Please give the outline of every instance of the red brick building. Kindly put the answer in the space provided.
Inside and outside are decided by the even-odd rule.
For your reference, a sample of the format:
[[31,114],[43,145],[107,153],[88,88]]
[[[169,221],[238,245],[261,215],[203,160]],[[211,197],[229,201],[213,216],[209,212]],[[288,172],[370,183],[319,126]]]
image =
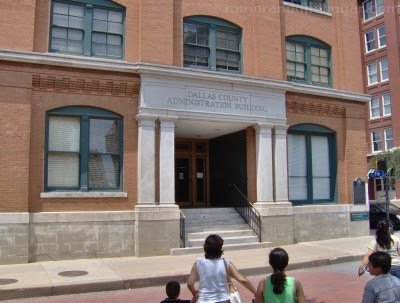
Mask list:
[[275,244],[368,234],[368,221],[352,221],[351,212],[365,213],[366,206],[353,205],[352,181],[367,172],[365,127],[368,96],[364,95],[361,52],[358,36],[359,18],[357,1],[322,0],[304,1],[245,1],[43,0],[25,0],[17,2],[8,0],[0,9],[0,159],[2,166],[0,173],[0,262],[24,262],[37,260],[88,257],[167,254],[171,248],[179,247],[180,207],[203,207],[230,206],[223,192],[230,182],[236,184],[260,213],[262,221],[261,241]]
[[[365,93],[372,95],[369,105],[367,132],[368,147],[367,152],[369,160],[372,156],[382,152],[397,148],[400,141],[400,122],[397,117],[400,110],[399,100],[400,96],[397,88],[400,82],[399,53],[398,47],[399,43],[398,33],[399,29],[398,18],[399,20],[398,1],[392,1],[368,0],[370,1],[359,1],[361,15],[360,19],[361,37],[363,57],[363,69],[365,88]],[[384,199],[385,192],[383,179],[369,180],[369,191],[370,199]],[[397,198],[400,194],[398,189],[396,190],[393,185],[390,190],[391,199]],[[375,166],[375,163],[371,163],[370,167]]]

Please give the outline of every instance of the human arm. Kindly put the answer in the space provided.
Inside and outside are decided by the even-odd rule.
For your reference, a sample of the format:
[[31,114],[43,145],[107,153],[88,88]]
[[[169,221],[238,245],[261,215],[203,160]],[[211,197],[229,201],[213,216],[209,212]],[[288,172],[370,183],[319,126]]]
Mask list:
[[366,253],[361,261],[358,271],[358,275],[361,276],[363,273],[364,275],[364,267],[368,264],[369,260],[369,256],[374,252],[372,249],[368,249],[367,253]]
[[256,293],[256,291],[254,287],[248,279],[240,273],[237,269],[233,264],[234,263],[229,262],[229,272],[230,276],[234,278],[236,280],[246,288],[252,293],[255,295]]
[[256,301],[256,303],[264,303],[263,295],[265,287],[265,280],[267,279],[263,278],[259,283],[256,293],[255,297]]
[[191,301],[194,300],[193,302],[195,302],[197,299],[198,294],[198,290],[195,289],[195,283],[198,279],[198,275],[197,270],[196,263],[195,263],[192,268],[187,282],[187,286],[191,293],[192,293],[193,297]]
[[306,301],[303,288],[300,282],[301,281],[295,280],[296,298],[296,303],[306,303]]

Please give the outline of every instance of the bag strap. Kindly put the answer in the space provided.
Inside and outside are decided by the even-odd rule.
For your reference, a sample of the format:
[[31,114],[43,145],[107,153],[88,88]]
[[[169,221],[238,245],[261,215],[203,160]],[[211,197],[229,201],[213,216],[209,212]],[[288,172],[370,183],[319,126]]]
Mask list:
[[228,285],[229,284],[231,284],[231,281],[229,272],[229,268],[226,263],[225,260],[225,258],[222,258],[223,260],[224,265],[226,270],[227,278]]

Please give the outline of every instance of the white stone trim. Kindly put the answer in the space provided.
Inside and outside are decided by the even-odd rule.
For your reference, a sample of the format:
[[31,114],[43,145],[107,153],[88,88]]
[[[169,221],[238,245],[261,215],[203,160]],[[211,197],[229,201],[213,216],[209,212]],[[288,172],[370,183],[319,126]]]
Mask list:
[[0,213],[0,224],[22,224],[29,223],[29,213],[27,212],[15,212],[13,213]]
[[210,71],[163,65],[158,65],[147,63],[136,63],[120,60],[113,60],[80,56],[75,56],[63,54],[27,52],[21,52],[6,50],[0,50],[0,60],[7,61],[70,67],[112,71],[131,73],[162,75],[172,78],[181,78],[210,81],[216,80],[230,84],[238,84],[282,91],[284,92],[288,91],[349,100],[360,102],[369,102],[370,98],[368,95],[309,85],[280,80],[275,80],[232,74]]
[[346,213],[350,211],[351,210],[358,210],[356,211],[364,210],[368,210],[367,206],[359,205],[361,206],[355,206],[351,204],[338,204],[320,205],[316,205],[315,204],[311,205],[293,206],[295,215],[303,214],[307,214],[340,213]]
[[91,211],[89,212],[48,212],[30,213],[28,217],[31,223],[58,223],[81,222],[104,222],[127,221],[134,221],[134,211],[101,211],[95,212]]
[[127,198],[128,194],[125,192],[78,192],[80,191],[72,192],[74,191],[68,192],[64,192],[58,191],[56,192],[44,192],[40,193],[40,198]]

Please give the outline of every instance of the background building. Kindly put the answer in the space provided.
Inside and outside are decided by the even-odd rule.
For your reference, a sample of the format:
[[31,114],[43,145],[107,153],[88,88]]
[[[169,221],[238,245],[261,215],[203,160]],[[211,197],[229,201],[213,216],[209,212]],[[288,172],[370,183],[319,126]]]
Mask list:
[[[369,0],[367,1],[359,1],[361,14],[361,37],[363,49],[364,79],[366,93],[372,95],[369,105],[367,138],[369,143],[367,151],[371,168],[376,164],[371,162],[371,156],[398,147],[400,140],[400,121],[397,114],[400,110],[400,94],[397,89],[400,83],[399,52],[399,40],[398,36],[399,26],[398,20],[399,16],[398,8],[399,4],[398,1]],[[369,182],[369,193],[370,199],[384,199],[385,192],[383,179],[371,179]],[[400,196],[399,190],[392,187],[390,194],[392,199]]]
[[229,184],[236,184],[261,214],[261,241],[276,245],[302,241],[369,234],[368,221],[353,221],[351,214],[366,213],[366,205],[352,205],[353,195],[352,181],[366,174],[365,129],[368,97],[363,94],[361,51],[358,39],[359,17],[356,1],[288,1],[274,0],[240,1],[50,0],[26,0],[22,2],[8,1],[0,10],[1,30],[0,37],[0,158],[2,165],[0,173],[0,263],[52,259],[134,255],[139,256],[168,254],[171,248],[179,247],[180,207],[211,207],[232,205],[226,194]]

